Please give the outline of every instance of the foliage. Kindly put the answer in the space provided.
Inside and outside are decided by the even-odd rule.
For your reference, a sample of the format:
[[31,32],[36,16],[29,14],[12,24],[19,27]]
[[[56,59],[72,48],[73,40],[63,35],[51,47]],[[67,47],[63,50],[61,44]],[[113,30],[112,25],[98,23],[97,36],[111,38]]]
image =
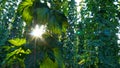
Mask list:
[[9,36],[8,32],[10,32],[5,28],[6,27],[0,24],[0,40],[1,38],[0,42],[0,46],[5,44],[5,43],[8,38],[8,34]]
[[[50,66],[48,67],[53,67],[54,68],[54,66],[60,67],[64,67],[64,62],[62,61],[64,61],[62,57],[61,49],[60,45],[61,46],[59,41],[54,37],[56,36],[52,37],[48,35],[49,36],[43,36],[44,38],[44,42],[43,39],[32,40],[29,44],[30,45],[26,45],[32,50],[32,53],[28,56],[26,57],[25,62],[26,68],[39,68],[39,67],[41,68],[44,67],[42,68],[47,67]],[[47,64],[48,66],[46,66]],[[31,63],[28,63],[29,62]]]
[[24,35],[19,35],[22,34],[22,30],[24,29],[23,26],[23,22],[20,18],[19,14],[17,14],[16,9],[18,3],[17,2],[19,1],[14,1],[14,3],[10,0],[4,0],[0,1],[0,37],[1,41],[0,39],[0,45],[5,45],[6,41],[10,38],[16,37],[20,37]]
[[19,3],[18,4],[18,0],[13,1],[15,0],[3,0],[1,1],[0,2],[0,67],[4,66],[2,64],[2,63],[6,57],[6,56],[9,51],[7,49],[11,48],[7,45],[9,45],[8,40],[14,37],[20,37],[18,38],[23,37],[23,33],[25,33],[23,31],[24,27],[23,22],[19,14],[18,15],[16,10]]
[[82,48],[83,53],[81,55],[80,59],[80,63],[84,60],[85,60],[83,64],[81,64],[82,67],[86,67],[93,68],[93,67],[98,68],[117,68],[119,66],[118,62],[117,58],[118,60],[118,49],[119,51],[117,41],[118,40],[116,34],[118,31],[117,27],[118,25],[118,21],[116,17],[117,17],[116,14],[118,13],[117,6],[113,3],[116,1],[112,0],[111,1],[103,0],[95,1],[97,0],[90,0],[92,1],[85,0],[86,6],[83,6],[83,9],[81,11],[81,23],[83,23],[85,24],[83,29],[84,31],[84,36],[83,34],[84,40],[84,45],[82,46],[83,50]]
[[[68,35],[64,36],[63,43],[63,54],[65,62],[67,67],[77,68],[81,67],[79,68],[104,68],[111,67],[109,68],[117,67],[115,68],[119,67],[118,60],[118,53],[119,47],[118,49],[117,39],[118,41],[116,34],[118,32],[117,25],[119,28],[118,19],[116,15],[117,14],[118,14],[117,6],[114,3],[114,1],[108,2],[110,1],[104,1],[104,4],[102,0],[98,1],[94,0],[88,1],[90,0],[81,1],[79,7],[81,7],[81,9],[79,13],[77,13],[74,0],[71,0],[71,2],[69,12],[70,13],[68,17],[69,23],[71,24],[67,34]],[[111,6],[112,8],[109,7]],[[114,40],[113,38],[114,36]],[[68,54],[69,53],[71,54]]]
[[[22,15],[22,18],[25,19],[23,20],[27,22],[27,27],[30,24],[34,24],[32,25],[38,24],[42,25],[43,24],[47,25],[47,29],[48,33],[47,31],[48,35],[46,37],[44,34],[44,41],[41,40],[37,41],[42,43],[37,45],[39,45],[41,45],[39,47],[37,46],[36,51],[41,51],[39,54],[39,52],[35,54],[34,53],[35,50],[33,50],[33,51],[31,55],[29,56],[34,57],[36,57],[33,55],[41,55],[42,53],[42,57],[35,58],[39,60],[36,64],[36,65],[35,66],[39,67],[39,63],[42,64],[40,63],[44,63],[43,65],[45,66],[45,64],[44,61],[46,61],[47,59],[44,60],[43,58],[43,57],[46,58],[47,58],[51,59],[50,62],[56,62],[58,63],[53,63],[53,64],[57,64],[59,68],[60,67],[63,66],[62,58],[59,57],[62,55],[60,55],[56,53],[54,55],[54,50],[52,49],[60,46],[58,44],[60,43],[56,40],[58,40],[58,35],[63,34],[61,33],[66,32],[66,29],[68,26],[67,18],[65,16],[61,11],[57,11],[57,10],[50,7],[49,8],[47,4],[46,3],[48,2],[43,3],[42,3],[37,0],[34,1],[30,0],[29,1],[28,3],[28,0],[25,0],[21,2],[18,8],[18,12]],[[32,60],[30,61],[31,63],[29,64],[33,63],[34,65],[35,63],[33,60],[36,60],[34,59]],[[35,67],[32,65],[28,65],[27,67]],[[47,45],[44,43],[45,40],[47,42]],[[31,59],[33,58],[27,57],[30,59]],[[55,42],[56,43],[51,43],[51,42]],[[33,44],[34,45],[36,45],[36,44],[37,43]],[[59,49],[57,52],[59,53]],[[49,4],[50,2],[48,0]],[[50,45],[48,45],[48,44],[52,44]],[[34,47],[32,48],[33,49],[34,49]],[[57,54],[57,56],[55,55]],[[52,63],[50,64],[52,65]],[[52,35],[49,35],[50,34]],[[40,47],[42,48],[39,48]]]
[[30,21],[31,23],[33,19],[34,22],[32,23],[37,24],[35,23],[39,24],[37,23],[42,24],[46,24],[48,28],[49,31],[56,34],[61,34],[61,33],[66,31],[66,29],[68,26],[68,24],[67,19],[63,13],[54,9],[47,7],[49,6],[45,3],[41,3],[40,1],[36,0],[35,1],[31,0],[25,0],[21,2],[18,8],[18,10],[22,15],[22,16],[25,21],[30,23]]
[[[0,1],[0,2],[3,2],[3,3],[0,3],[0,47],[1,45],[4,45],[5,42],[6,42],[7,39],[8,39],[8,35],[9,35],[9,30],[7,30],[6,23],[3,23],[3,20],[9,20],[5,18],[4,16],[1,16],[6,13],[3,11],[3,9],[5,7],[5,2],[6,2],[6,0],[5,1]],[[4,19],[2,20],[2,19]]]
[[[25,68],[24,62],[25,58],[25,54],[26,55],[31,53],[30,49],[24,49],[24,48],[23,44],[27,43],[25,41],[27,40],[23,39],[15,38],[16,39],[12,39],[8,41],[13,45],[7,46],[3,46],[3,50],[4,48],[6,52],[7,52],[6,57],[2,63],[3,67],[2,65],[3,68],[9,67],[13,68],[15,63],[16,64],[18,64],[19,66],[17,67],[21,66],[19,67]],[[22,41],[20,42],[17,41]],[[17,43],[15,42],[19,42]],[[19,44],[19,47],[18,45]],[[17,62],[18,63],[16,63],[16,62]],[[20,65],[19,64],[20,62]]]
[[72,0],[67,4],[69,5],[68,10],[68,20],[70,24],[70,27],[69,27],[67,32],[65,36],[62,36],[66,39],[62,39],[63,41],[63,55],[65,62],[65,64],[66,68],[78,68],[78,55],[79,57],[78,50],[79,40],[77,39],[79,39],[77,35],[75,34],[76,32],[75,33],[76,27],[75,26],[77,22],[77,8],[75,7],[77,7],[74,0]]
[[[118,55],[119,50],[117,41],[118,39],[119,38],[115,35],[118,31],[119,24],[118,22],[120,17],[119,16],[119,4],[118,0],[81,0],[81,2],[77,6],[75,0],[22,0],[19,5],[19,0],[3,0],[1,1],[0,2],[0,67],[5,68],[58,68],[109,68],[118,68],[120,65],[120,61],[117,59],[120,59]],[[46,34],[44,34],[42,39],[32,40],[31,39],[28,32],[30,32],[30,28],[37,24],[42,25],[47,25],[47,30]],[[77,7],[80,7],[80,10],[78,11]],[[21,38],[21,37],[25,37],[26,38]]]
[[[48,67],[53,68],[65,68],[62,57],[61,56],[60,50],[58,48],[54,48],[53,51],[55,53],[53,53],[51,51],[50,51],[46,52],[49,53],[49,54],[46,55],[48,56],[46,56],[44,61],[40,64],[40,68],[50,68]],[[54,62],[54,60],[52,61],[50,60],[54,58],[55,60]],[[55,56],[53,57],[52,55],[51,54],[52,54]],[[51,52],[52,53],[50,54],[50,53]],[[51,57],[52,58],[50,58],[50,57]]]

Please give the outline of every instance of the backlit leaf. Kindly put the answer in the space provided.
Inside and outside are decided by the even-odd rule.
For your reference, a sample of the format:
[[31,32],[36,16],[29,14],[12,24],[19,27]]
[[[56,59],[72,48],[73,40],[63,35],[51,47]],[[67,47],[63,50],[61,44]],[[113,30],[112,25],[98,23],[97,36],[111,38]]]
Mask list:
[[21,46],[26,43],[26,39],[22,39],[17,38],[9,40],[8,41],[15,46]]
[[82,60],[78,62],[78,64],[82,64],[85,63],[85,59],[82,59]]
[[21,14],[22,14],[23,19],[27,22],[31,22],[32,20],[31,9],[30,11],[31,7],[32,9],[33,3],[34,0],[24,0],[26,1],[22,1],[19,6],[18,8],[18,12]]

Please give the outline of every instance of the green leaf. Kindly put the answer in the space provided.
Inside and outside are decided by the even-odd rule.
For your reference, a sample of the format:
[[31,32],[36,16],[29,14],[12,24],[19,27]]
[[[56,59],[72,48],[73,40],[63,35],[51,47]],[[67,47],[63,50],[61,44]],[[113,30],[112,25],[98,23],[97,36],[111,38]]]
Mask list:
[[77,63],[81,65],[85,63],[85,59],[82,59],[82,60]]
[[50,19],[49,17],[48,28],[52,33],[59,34],[61,33],[62,27],[61,26],[63,25],[59,25],[57,19],[56,21],[56,17],[53,15],[52,14]]
[[37,22],[36,23],[44,24],[48,23],[48,18],[50,13],[50,9],[47,7],[43,7],[45,8],[40,8],[34,9],[37,11],[33,13],[37,14],[32,16],[36,17]]
[[30,48],[29,50],[28,48],[25,52],[25,54],[30,54],[31,52]]
[[9,51],[12,47],[5,45],[1,47],[6,51]]
[[21,56],[23,54],[30,54],[31,52],[28,48],[26,51],[20,47],[20,48],[17,49],[7,54],[7,55],[4,61],[3,62],[4,64],[7,60],[8,62],[13,58],[15,59],[19,57],[16,57],[16,55],[20,55]]
[[58,67],[61,68],[65,68],[64,61],[63,60],[62,53],[59,48],[55,48],[53,49],[56,61],[58,63]]
[[22,14],[23,19],[27,22],[31,22],[32,20],[32,9],[31,11],[33,4],[34,0],[27,0],[23,1],[19,4],[18,11],[21,15]]
[[27,7],[23,10],[22,17],[27,23],[31,22],[33,18],[31,12],[30,13],[30,9],[31,8]]
[[26,44],[26,39],[22,39],[16,38],[14,39],[8,40],[9,42],[15,46],[23,46],[21,45]]
[[54,62],[55,62],[55,56],[53,50],[48,50],[47,54],[50,59]]
[[40,68],[59,68],[58,65],[58,63],[56,61],[55,63],[51,60],[49,60],[51,59],[47,57],[40,65]]
[[5,61],[7,61],[13,56],[14,56],[19,49],[17,49],[13,51],[9,53],[8,53],[5,59]]
[[56,34],[61,34],[62,32],[66,32],[66,30],[69,25],[67,21],[67,19],[63,13],[55,10],[51,10],[51,11],[48,24],[48,29],[52,32]]

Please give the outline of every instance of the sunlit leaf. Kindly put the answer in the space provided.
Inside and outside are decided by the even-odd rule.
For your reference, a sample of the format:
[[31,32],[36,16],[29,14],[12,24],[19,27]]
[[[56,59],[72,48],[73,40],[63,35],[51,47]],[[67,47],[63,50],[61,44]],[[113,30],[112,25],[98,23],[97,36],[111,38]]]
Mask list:
[[22,16],[24,20],[28,23],[32,21],[33,18],[30,12],[30,11],[29,7],[28,7],[24,9],[23,12]]
[[28,48],[25,52],[25,54],[30,54],[31,52],[30,48],[29,50]]
[[16,38],[14,39],[8,40],[9,42],[15,46],[23,46],[21,45],[26,44],[26,39],[22,39]]
[[[16,59],[16,55],[22,54],[30,54],[31,52],[28,48],[26,51],[20,47],[20,48],[17,49],[7,54],[7,55],[4,62],[8,61],[9,59],[13,57],[15,59]],[[22,55],[20,55],[20,56],[21,56]]]
[[8,53],[5,59],[5,61],[9,60],[9,58],[10,58],[16,54],[16,52],[20,49],[17,49],[13,51],[9,53]]
[[30,9],[32,8],[34,0],[24,0],[26,1],[22,1],[19,6],[18,8],[18,12],[21,14],[22,14],[23,19],[27,22],[31,22],[32,20],[31,10]]
[[82,60],[77,63],[79,64],[84,64],[85,63],[85,59],[82,59]]

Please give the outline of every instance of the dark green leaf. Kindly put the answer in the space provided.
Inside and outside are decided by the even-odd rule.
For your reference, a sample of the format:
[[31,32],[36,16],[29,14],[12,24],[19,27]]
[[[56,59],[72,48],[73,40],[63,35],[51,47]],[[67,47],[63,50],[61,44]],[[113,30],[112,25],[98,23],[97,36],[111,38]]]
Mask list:
[[47,53],[48,57],[54,62],[55,62],[55,56],[53,51],[52,50],[48,50]]

